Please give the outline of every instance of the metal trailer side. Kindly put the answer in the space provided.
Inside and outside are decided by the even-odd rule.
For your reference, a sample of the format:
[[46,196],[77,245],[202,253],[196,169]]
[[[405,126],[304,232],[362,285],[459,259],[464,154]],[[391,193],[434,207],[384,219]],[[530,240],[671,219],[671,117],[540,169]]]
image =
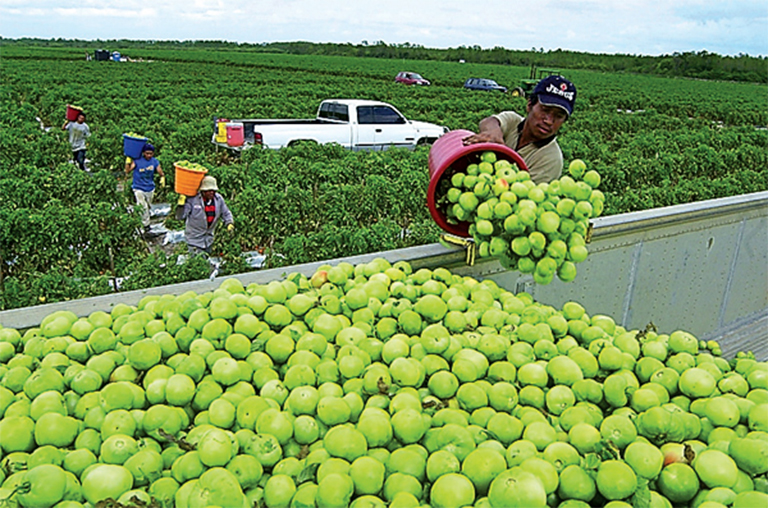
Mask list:
[[[414,269],[446,267],[457,273],[481,279],[489,278],[512,292],[528,291],[539,301],[559,308],[568,300],[578,301],[592,314],[607,314],[627,329],[641,329],[652,322],[661,332],[668,333],[678,329],[687,330],[703,340],[717,339],[725,356],[732,356],[738,351],[752,350],[759,360],[768,360],[768,191],[599,218],[595,221],[588,259],[579,265],[576,280],[566,284],[556,280],[548,286],[535,285],[531,276],[505,270],[496,260],[480,260],[473,266],[465,266],[463,251],[434,244],[235,275],[245,285],[279,279],[292,272],[300,272],[309,276],[322,264],[346,261],[357,265],[381,256],[391,262],[408,260]],[[179,294],[191,290],[201,293],[215,289],[222,281],[216,279],[185,283],[0,312],[0,325],[22,329],[37,326],[46,315],[57,310],[70,310],[83,317],[96,310],[108,311],[119,302],[134,305],[146,294]]]

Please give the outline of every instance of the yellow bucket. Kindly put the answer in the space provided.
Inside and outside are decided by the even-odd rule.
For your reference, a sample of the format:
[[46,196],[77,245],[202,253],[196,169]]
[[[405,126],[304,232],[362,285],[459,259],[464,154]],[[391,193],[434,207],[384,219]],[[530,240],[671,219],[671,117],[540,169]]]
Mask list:
[[227,134],[226,123],[229,121],[226,119],[217,119],[217,132],[214,140],[218,143],[227,143]]

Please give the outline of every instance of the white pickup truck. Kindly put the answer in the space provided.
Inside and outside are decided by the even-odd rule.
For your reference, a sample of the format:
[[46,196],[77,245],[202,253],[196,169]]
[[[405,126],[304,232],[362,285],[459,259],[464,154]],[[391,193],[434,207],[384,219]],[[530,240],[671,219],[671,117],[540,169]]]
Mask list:
[[[320,144],[335,143],[352,150],[383,150],[394,147],[413,149],[417,145],[430,144],[448,131],[447,127],[424,122],[409,120],[390,104],[372,100],[330,99],[321,102],[315,119],[237,119],[229,120],[215,119],[212,141],[216,145],[238,151],[259,145],[266,148],[277,149],[302,141],[310,141]],[[234,125],[227,136],[227,124]]]

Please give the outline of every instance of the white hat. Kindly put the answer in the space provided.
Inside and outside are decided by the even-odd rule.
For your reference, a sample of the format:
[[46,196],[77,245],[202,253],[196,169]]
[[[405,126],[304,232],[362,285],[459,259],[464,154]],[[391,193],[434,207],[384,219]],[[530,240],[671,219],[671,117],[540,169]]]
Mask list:
[[201,192],[211,190],[218,191],[217,182],[214,176],[205,176],[202,181],[199,189]]

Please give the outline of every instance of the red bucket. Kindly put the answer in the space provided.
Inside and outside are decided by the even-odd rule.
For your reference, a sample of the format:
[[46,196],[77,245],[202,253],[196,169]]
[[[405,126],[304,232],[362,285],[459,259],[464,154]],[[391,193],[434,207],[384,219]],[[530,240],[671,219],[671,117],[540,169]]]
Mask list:
[[450,179],[454,173],[464,171],[468,165],[480,162],[480,155],[486,151],[492,151],[496,153],[498,159],[505,159],[518,166],[520,170],[528,171],[527,166],[519,154],[505,145],[493,143],[481,143],[464,146],[462,139],[475,133],[467,130],[454,130],[440,137],[432,146],[428,159],[430,178],[427,195],[427,203],[432,217],[441,228],[447,232],[462,237],[469,237],[469,222],[463,222],[456,224],[449,223],[443,210],[438,207],[437,202],[440,196],[436,196],[438,185],[443,178]]
[[228,146],[242,146],[244,143],[244,124],[237,122],[226,123],[227,141]]
[[69,105],[67,105],[66,115],[66,119],[69,121],[76,121],[79,114],[83,111],[82,109],[75,106]]

